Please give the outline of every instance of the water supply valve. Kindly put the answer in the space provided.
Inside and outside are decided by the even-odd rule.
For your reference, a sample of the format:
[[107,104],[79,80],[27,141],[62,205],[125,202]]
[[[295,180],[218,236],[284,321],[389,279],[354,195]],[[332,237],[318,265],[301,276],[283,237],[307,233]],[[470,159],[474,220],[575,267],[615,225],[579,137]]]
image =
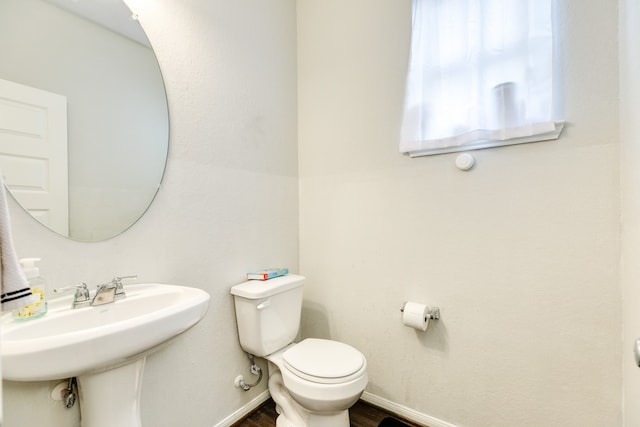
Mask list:
[[259,376],[256,382],[252,384],[247,384],[244,379],[242,375],[237,376],[234,381],[234,385],[238,388],[242,388],[244,391],[248,391],[252,388],[258,385],[262,379],[263,373],[261,369],[255,362],[255,356],[251,354],[247,353],[248,357],[251,362],[250,370],[251,374]]

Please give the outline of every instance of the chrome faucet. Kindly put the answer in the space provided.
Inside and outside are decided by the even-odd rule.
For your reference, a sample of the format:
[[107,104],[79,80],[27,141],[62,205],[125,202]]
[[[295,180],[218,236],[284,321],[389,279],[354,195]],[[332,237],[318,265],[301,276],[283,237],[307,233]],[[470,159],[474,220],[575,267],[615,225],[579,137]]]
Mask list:
[[92,306],[96,306],[115,302],[126,297],[123,284],[123,279],[134,279],[138,277],[135,275],[131,276],[115,277],[109,282],[98,286],[96,293],[90,304]]
[[75,290],[74,298],[72,304],[72,308],[88,306],[98,306],[115,302],[126,297],[122,280],[128,279],[134,279],[138,277],[134,275],[132,276],[115,277],[109,282],[98,286],[95,294],[92,299],[86,283],[77,284],[54,289],[54,292],[58,293],[65,292],[69,290]]
[[75,308],[83,306],[90,305],[91,301],[90,297],[90,293],[86,283],[83,282],[81,283],[53,289],[55,293],[60,293],[65,292],[69,290],[75,290],[74,296],[72,304],[72,308]]

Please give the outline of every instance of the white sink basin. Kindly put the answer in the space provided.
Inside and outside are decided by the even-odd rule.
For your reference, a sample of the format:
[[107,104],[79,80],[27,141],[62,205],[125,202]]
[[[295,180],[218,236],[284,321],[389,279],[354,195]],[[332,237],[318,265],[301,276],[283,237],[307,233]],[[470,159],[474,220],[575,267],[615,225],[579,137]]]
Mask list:
[[125,285],[126,299],[99,306],[71,309],[72,297],[63,297],[49,300],[49,313],[41,318],[25,321],[14,321],[9,314],[2,317],[2,345],[2,375],[4,379],[19,381],[55,380],[101,371],[126,364],[140,358],[160,345],[195,325],[206,313],[210,296],[206,292],[195,288],[161,284],[136,284]]

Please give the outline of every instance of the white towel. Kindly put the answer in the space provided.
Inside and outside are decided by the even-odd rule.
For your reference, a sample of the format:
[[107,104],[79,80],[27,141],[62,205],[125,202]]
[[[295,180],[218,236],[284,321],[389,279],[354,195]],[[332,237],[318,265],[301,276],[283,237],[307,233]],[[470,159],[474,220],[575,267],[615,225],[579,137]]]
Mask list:
[[1,307],[2,311],[9,311],[20,308],[26,305],[37,301],[37,297],[33,295],[22,270],[13,245],[9,213],[6,196],[4,182],[0,172],[0,267],[1,271],[0,278]]

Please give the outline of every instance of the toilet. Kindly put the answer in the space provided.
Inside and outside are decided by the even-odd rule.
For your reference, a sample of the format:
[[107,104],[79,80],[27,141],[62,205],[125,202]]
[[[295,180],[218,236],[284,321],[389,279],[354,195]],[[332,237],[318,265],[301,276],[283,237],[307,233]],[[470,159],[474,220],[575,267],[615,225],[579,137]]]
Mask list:
[[294,344],[299,328],[303,296],[304,277],[292,274],[264,281],[252,280],[233,286],[230,291],[234,298],[240,344],[244,351],[267,360],[269,364],[269,378],[268,387],[279,415],[276,422],[277,427],[350,427],[348,409],[360,398],[368,382],[366,359],[362,353],[347,344],[326,339],[308,338]]

